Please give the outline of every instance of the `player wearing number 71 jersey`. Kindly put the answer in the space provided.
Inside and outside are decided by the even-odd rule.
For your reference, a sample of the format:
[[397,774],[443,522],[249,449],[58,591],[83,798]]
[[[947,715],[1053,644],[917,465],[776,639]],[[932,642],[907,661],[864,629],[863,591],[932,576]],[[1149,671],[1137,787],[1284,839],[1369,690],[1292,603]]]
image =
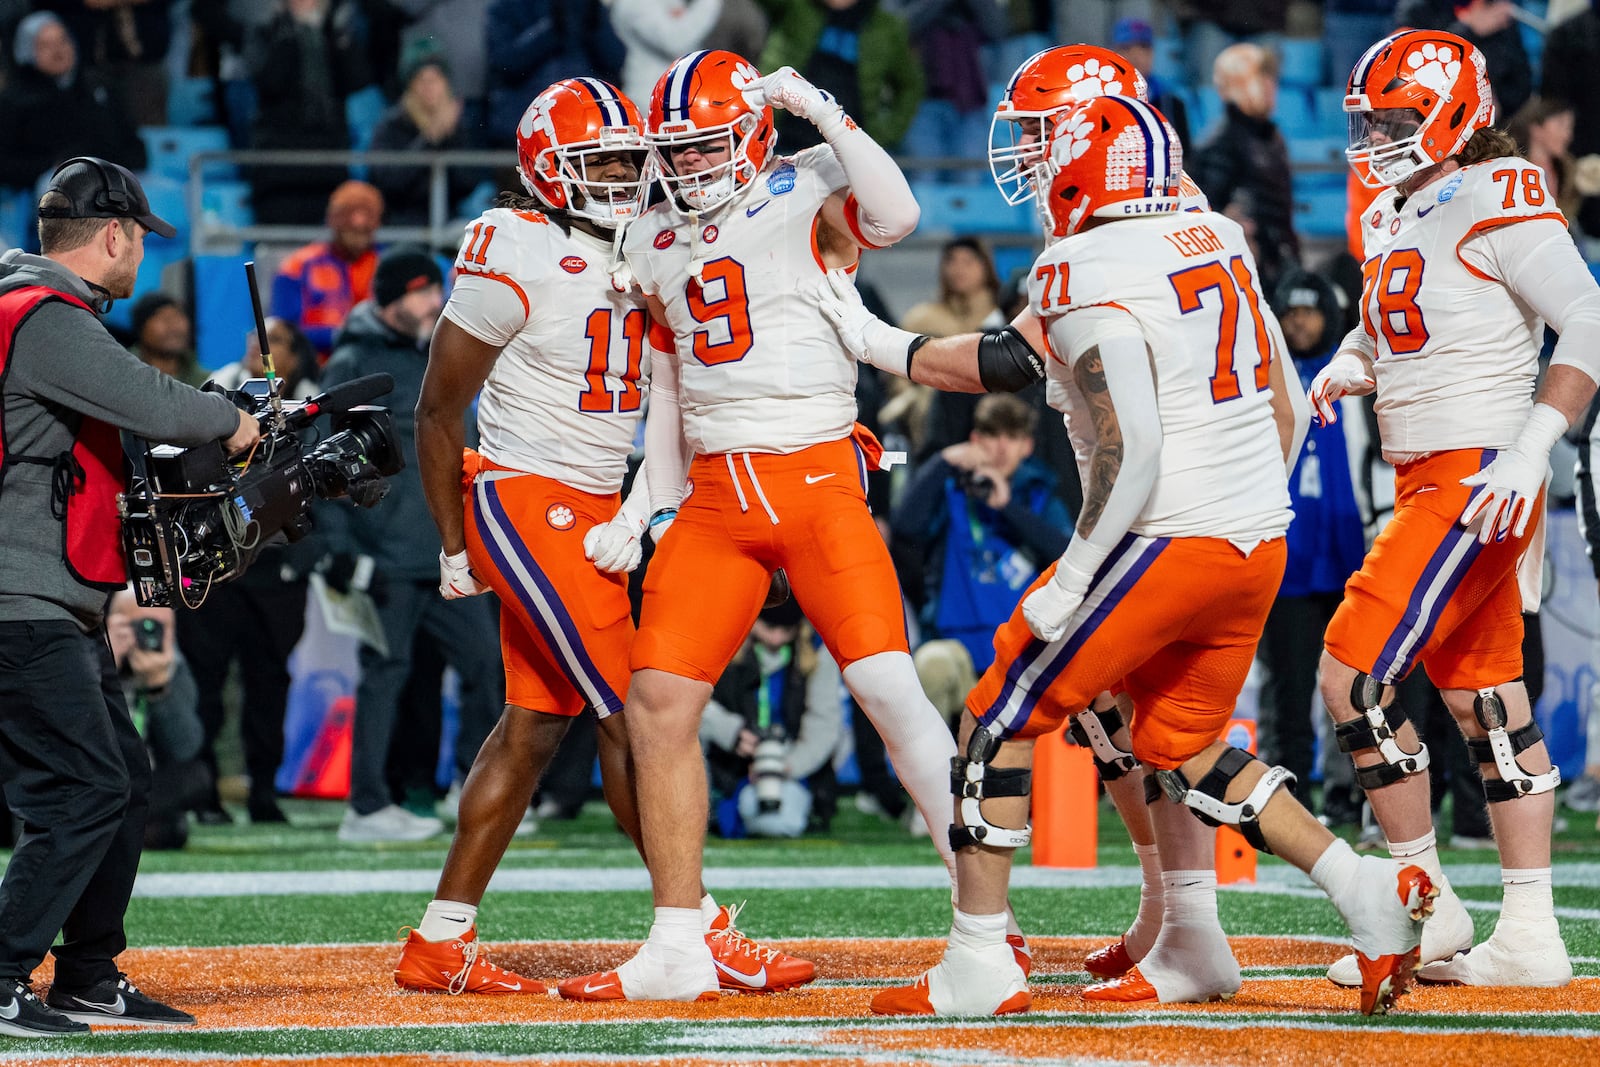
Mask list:
[[[1558,777],[1533,719],[1522,677],[1522,609],[1537,609],[1543,492],[1551,446],[1590,403],[1600,371],[1600,292],[1577,252],[1539,168],[1517,157],[1515,143],[1491,128],[1493,105],[1482,52],[1453,34],[1406,30],[1369,47],[1351,73],[1345,107],[1351,118],[1348,157],[1365,185],[1383,190],[1361,221],[1365,252],[1361,323],[1311,386],[1312,403],[1330,421],[1338,397],[1374,391],[1383,454],[1396,466],[1396,510],[1347,588],[1326,635],[1320,673],[1322,694],[1394,855],[1422,865],[1442,884],[1439,913],[1423,938],[1421,979],[1484,985],[1561,985],[1572,973],[1552,908],[1550,835]],[[1469,952],[1474,928],[1458,900],[1443,886],[1429,807],[1428,752],[1393,701],[1392,684],[1420,664],[1440,689],[1479,765],[1503,868],[1504,902],[1493,936]],[[1544,322],[1561,335],[1549,369],[1535,394]],[[1357,978],[1348,959],[1331,967],[1329,978],[1346,985]],[[1519,591],[1519,560],[1530,579],[1528,597]]]
[[[533,100],[518,127],[519,171],[535,200],[494,208],[470,225],[456,263],[456,284],[433,342],[418,412],[418,449],[428,501],[441,533],[442,594],[449,598],[494,590],[499,597],[508,704],[463,787],[457,832],[434,900],[407,942],[394,976],[402,988],[460,993],[545,993],[544,985],[490,965],[475,939],[476,906],[571,718],[589,707],[600,717],[599,749],[605,795],[624,830],[640,840],[622,709],[629,683],[628,657],[633,634],[625,573],[637,566],[649,492],[642,479],[620,509],[618,498],[650,374],[645,308],[639,294],[613,273],[614,231],[641,210],[642,124],[634,104],[605,82],[579,77],[554,84]],[[704,896],[698,932],[720,961],[749,978],[740,987],[777,988],[810,979],[813,965],[754,945],[733,928],[731,914]],[[480,448],[463,456],[462,416],[479,387]]]

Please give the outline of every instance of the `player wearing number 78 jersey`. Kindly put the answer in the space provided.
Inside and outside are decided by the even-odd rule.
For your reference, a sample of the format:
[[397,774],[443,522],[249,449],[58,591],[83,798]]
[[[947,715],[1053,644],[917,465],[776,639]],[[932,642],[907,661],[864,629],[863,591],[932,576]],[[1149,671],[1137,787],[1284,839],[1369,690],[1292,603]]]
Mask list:
[[[1493,106],[1483,53],[1455,34],[1404,30],[1373,44],[1351,72],[1345,107],[1351,120],[1348,156],[1363,184],[1383,190],[1361,220],[1365,254],[1361,322],[1313,384],[1310,398],[1323,419],[1333,420],[1338,397],[1373,392],[1384,454],[1396,466],[1396,511],[1354,577],[1326,633],[1320,672],[1322,694],[1394,855],[1425,866],[1445,890],[1423,943],[1420,979],[1482,985],[1561,985],[1572,975],[1551,904],[1550,837],[1558,775],[1549,758],[1522,683],[1522,610],[1537,610],[1543,493],[1551,446],[1590,403],[1600,371],[1600,292],[1577,252],[1539,168],[1516,156],[1516,144],[1492,128]],[[1429,809],[1428,752],[1393,701],[1393,684],[1420,664],[1440,689],[1479,765],[1503,868],[1504,902],[1493,936],[1472,949],[1473,924],[1442,879]],[[1544,322],[1561,335],[1549,369],[1535,394]],[[1345,959],[1329,970],[1330,979],[1348,985],[1356,969]],[[1528,580],[1519,591],[1519,561]]]

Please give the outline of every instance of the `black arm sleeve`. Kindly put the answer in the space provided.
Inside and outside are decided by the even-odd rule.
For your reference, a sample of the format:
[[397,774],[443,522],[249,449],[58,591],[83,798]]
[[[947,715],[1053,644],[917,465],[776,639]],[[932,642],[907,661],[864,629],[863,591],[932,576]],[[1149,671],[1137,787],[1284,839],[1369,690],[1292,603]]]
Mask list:
[[986,391],[1015,393],[1045,378],[1045,369],[1043,361],[1014,326],[1008,325],[1000,329],[985,331],[980,336],[978,351],[978,367],[980,380]]

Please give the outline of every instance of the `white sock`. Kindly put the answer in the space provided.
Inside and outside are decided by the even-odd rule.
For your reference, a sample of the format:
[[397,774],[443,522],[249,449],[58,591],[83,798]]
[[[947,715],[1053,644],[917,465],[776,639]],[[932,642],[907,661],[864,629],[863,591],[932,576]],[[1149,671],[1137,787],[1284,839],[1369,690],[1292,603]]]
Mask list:
[[990,915],[971,915],[956,908],[949,940],[951,945],[977,950],[1005,944],[1007,914],[1003,912]]
[[1216,890],[1217,883],[1215,870],[1167,871],[1161,877],[1163,899],[1163,925],[1168,924],[1218,926]]
[[1134,850],[1140,862],[1142,879],[1138,914],[1125,935],[1124,942],[1131,959],[1137,963],[1147,954],[1159,934],[1164,908],[1164,888],[1158,848],[1156,844],[1136,845]]
[[1425,835],[1412,841],[1402,842],[1390,842],[1389,851],[1392,858],[1418,865],[1432,877],[1442,876],[1442,865],[1438,853],[1435,832],[1430,829]]
[[1337,903],[1337,898],[1344,893],[1353,882],[1358,872],[1360,858],[1345,840],[1337,837],[1318,859],[1308,874],[1312,881]]
[[949,769],[957,748],[943,719],[924,694],[909,654],[886,651],[855,662],[842,672],[846,685],[879,734],[896,773],[928,825],[932,841],[955,881],[955,859],[949,845],[947,829],[952,824],[954,811]]
[[474,905],[454,901],[434,899],[427,906],[423,917],[417,928],[418,934],[426,940],[435,942],[452,940],[462,936],[474,926],[478,908]]
[[1513,920],[1542,922],[1553,918],[1552,869],[1547,867],[1534,869],[1502,870],[1503,899],[1500,921]]
[[647,941],[661,948],[672,949],[688,948],[696,950],[704,948],[704,932],[701,921],[701,908],[682,908],[656,907],[654,920]]
[[699,908],[702,927],[702,932],[709,932],[714,921],[719,917],[720,908],[708,891],[701,898]]
[[1155,987],[1161,1002],[1178,1002],[1208,999],[1217,995],[1230,995],[1240,987],[1240,971],[1217,918],[1215,870],[1174,870],[1162,874],[1163,918],[1158,936],[1147,955],[1139,961],[1140,973]]

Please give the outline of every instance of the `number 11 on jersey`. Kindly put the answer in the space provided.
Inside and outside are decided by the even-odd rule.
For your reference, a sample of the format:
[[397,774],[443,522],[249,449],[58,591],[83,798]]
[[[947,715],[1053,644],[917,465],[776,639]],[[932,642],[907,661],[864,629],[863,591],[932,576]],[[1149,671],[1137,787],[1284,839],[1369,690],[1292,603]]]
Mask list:
[[579,410],[587,413],[638,411],[641,403],[641,394],[637,384],[640,375],[644,341],[647,330],[647,312],[641,309],[628,310],[623,319],[622,330],[626,344],[626,366],[619,379],[623,387],[617,391],[608,388],[607,378],[610,373],[610,356],[613,312],[608,308],[597,308],[587,316],[584,336],[590,341],[589,359],[585,375],[587,387],[579,396]]

